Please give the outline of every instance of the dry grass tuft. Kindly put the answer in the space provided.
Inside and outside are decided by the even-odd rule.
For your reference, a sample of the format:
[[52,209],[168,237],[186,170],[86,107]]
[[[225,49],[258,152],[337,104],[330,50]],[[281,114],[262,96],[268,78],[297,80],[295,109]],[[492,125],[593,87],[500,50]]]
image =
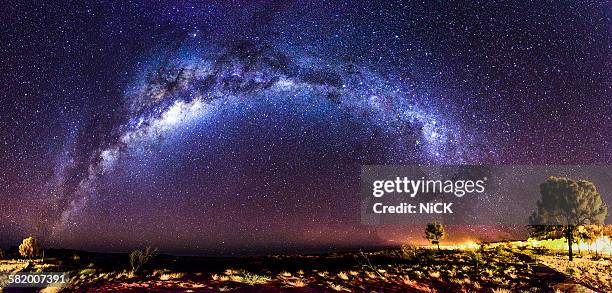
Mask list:
[[294,280],[290,280],[285,282],[288,286],[297,288],[301,288],[307,286],[307,284],[304,280],[300,279],[296,279]]
[[174,280],[180,279],[184,278],[186,274],[184,273],[165,273],[160,275],[159,279],[163,281]]
[[329,288],[335,291],[338,291],[351,292],[351,290],[341,285],[332,283],[333,282],[328,282],[328,284]]
[[342,272],[338,273],[337,275],[340,279],[345,280],[345,281],[349,279],[348,275],[346,274],[348,273]]

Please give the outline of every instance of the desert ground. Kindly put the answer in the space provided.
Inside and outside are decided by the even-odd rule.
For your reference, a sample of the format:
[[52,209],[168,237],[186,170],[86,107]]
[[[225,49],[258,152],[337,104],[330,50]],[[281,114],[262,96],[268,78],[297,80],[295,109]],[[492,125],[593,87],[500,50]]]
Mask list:
[[261,257],[220,258],[164,255],[158,254],[134,272],[128,254],[107,254],[65,250],[47,250],[45,259],[31,260],[0,260],[0,272],[31,272],[66,271],[70,273],[69,283],[64,287],[51,287],[40,289],[3,288],[3,292],[66,292],[127,291],[254,292],[282,291],[301,292],[496,292],[612,292],[612,256],[594,251],[581,251],[573,262],[569,262],[565,252],[525,244],[498,243],[491,244],[443,247],[439,250],[433,247],[419,247],[407,245],[395,248],[330,253],[315,255],[276,255]]

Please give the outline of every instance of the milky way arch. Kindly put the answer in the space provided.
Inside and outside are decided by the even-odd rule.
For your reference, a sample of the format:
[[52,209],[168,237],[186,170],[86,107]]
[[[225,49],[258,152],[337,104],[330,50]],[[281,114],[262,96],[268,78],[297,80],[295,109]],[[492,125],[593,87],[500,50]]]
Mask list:
[[253,99],[274,99],[281,95],[308,96],[330,104],[378,133],[392,137],[388,142],[396,146],[397,154],[390,154],[398,163],[463,163],[474,157],[472,151],[475,139],[462,129],[460,123],[443,107],[432,98],[412,88],[409,81],[398,78],[389,78],[371,70],[368,66],[348,61],[329,60],[308,56],[296,56],[290,53],[267,47],[261,47],[245,41],[226,48],[211,47],[195,49],[189,46],[179,45],[153,58],[140,70],[139,77],[126,92],[126,121],[115,129],[116,135],[114,139],[98,149],[93,155],[86,177],[81,180],[75,192],[69,195],[70,205],[63,212],[60,220],[53,231],[57,234],[78,225],[80,212],[97,197],[96,186],[101,176],[111,173],[118,162],[128,154],[154,146],[171,134],[194,121],[208,117],[213,109],[224,104]]

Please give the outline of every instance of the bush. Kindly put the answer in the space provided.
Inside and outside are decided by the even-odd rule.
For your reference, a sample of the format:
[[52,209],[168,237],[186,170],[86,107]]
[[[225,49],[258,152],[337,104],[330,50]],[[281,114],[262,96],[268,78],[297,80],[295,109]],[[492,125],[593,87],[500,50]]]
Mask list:
[[467,253],[467,260],[472,266],[477,267],[484,265],[486,263],[482,258],[481,254],[471,251]]
[[480,242],[478,248],[478,252],[480,253],[484,253],[490,250],[491,246],[491,244],[487,242]]
[[416,257],[418,248],[409,244],[403,244],[401,247],[401,254],[402,258],[407,259],[411,259],[415,257]]
[[537,255],[543,255],[547,254],[549,250],[545,247],[538,246],[533,248],[533,253]]
[[40,244],[36,239],[32,237],[27,237],[29,238],[25,238],[19,246],[19,252],[22,257],[31,259],[31,258],[35,257],[40,256],[42,252],[42,248]]
[[151,260],[154,256],[157,251],[157,249],[152,249],[151,247],[147,247],[143,250],[135,250],[131,252],[129,256],[130,262],[130,264],[132,268],[132,273],[133,273],[137,272],[140,268]]

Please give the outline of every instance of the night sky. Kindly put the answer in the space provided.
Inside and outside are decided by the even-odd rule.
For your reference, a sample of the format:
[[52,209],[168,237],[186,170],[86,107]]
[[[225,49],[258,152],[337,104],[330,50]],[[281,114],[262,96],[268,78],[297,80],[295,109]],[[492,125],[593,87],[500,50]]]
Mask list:
[[[158,246],[162,251],[220,254],[336,248],[384,244],[422,237],[422,226],[374,227],[359,224],[359,166],[371,164],[612,164],[612,7],[609,1],[560,2],[528,1],[472,1],[448,3],[437,1],[123,1],[82,4],[37,2],[4,4],[0,9],[0,101],[0,246],[15,245],[23,236],[36,235],[48,246],[111,251],[120,251],[146,245]],[[518,237],[525,227],[489,226],[451,227],[452,239]]]

